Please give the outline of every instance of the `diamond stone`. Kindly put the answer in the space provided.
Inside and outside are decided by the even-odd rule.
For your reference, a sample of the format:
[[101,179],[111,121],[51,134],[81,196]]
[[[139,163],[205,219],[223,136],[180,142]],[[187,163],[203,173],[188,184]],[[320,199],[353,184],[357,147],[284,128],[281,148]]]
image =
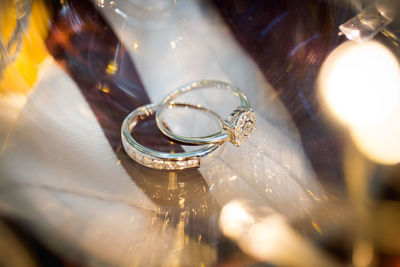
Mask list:
[[186,159],[179,159],[175,160],[175,159],[170,160],[164,159],[154,159],[147,156],[145,156],[137,152],[132,151],[132,153],[131,157],[137,162],[144,166],[156,169],[163,170],[181,170],[189,168],[198,167],[199,165],[199,160],[198,158]]
[[153,164],[154,168],[161,169],[163,169],[163,161],[159,160],[153,160]]
[[137,162],[141,163],[143,159],[143,156],[139,154],[135,154],[134,156]]
[[196,159],[192,159],[187,161],[187,165],[189,168],[198,166],[198,160]]
[[254,126],[252,125],[254,124],[249,121],[246,121],[243,127],[242,128],[243,131],[242,132],[244,136],[249,136],[253,130]]
[[247,140],[251,134],[255,129],[255,119],[254,112],[251,108],[247,109],[240,107],[234,111],[225,123],[225,127],[227,127],[231,143],[235,145],[235,146],[239,146]]
[[182,161],[177,161],[176,164],[177,168],[182,169],[186,168],[187,166],[187,162],[180,160]]
[[152,164],[152,160],[148,158],[145,158],[144,156],[142,163],[147,166],[150,166]]
[[166,163],[165,161],[166,167],[166,168],[172,170],[170,169],[175,169],[176,167],[176,165],[174,161],[167,161]]

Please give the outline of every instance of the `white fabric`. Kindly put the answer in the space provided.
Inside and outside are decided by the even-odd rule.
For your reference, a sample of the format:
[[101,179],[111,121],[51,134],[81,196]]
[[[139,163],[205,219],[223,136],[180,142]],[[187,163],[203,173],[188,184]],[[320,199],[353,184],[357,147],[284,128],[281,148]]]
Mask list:
[[[214,164],[202,167],[200,170],[209,185],[220,193],[215,195],[221,204],[238,197],[249,199],[266,200],[268,204],[291,216],[301,213],[309,207],[307,203],[315,197],[319,198],[322,192],[316,183],[314,175],[300,144],[299,135],[290,117],[271,86],[265,79],[255,64],[236,42],[228,27],[211,7],[201,1],[189,0],[173,4],[169,1],[154,1],[166,4],[165,10],[149,10],[150,3],[133,4],[129,1],[118,1],[113,5],[106,5],[100,9],[131,55],[146,89],[153,102],[158,102],[172,90],[190,81],[202,79],[214,79],[230,82],[244,91],[249,98],[256,112],[257,130],[247,143],[238,149],[228,144],[227,148]],[[136,18],[139,12],[146,18],[139,21]],[[211,97],[204,94],[202,101]],[[224,106],[223,100],[219,105]]]
[[[134,184],[118,161],[88,105],[74,82],[51,59],[41,66],[39,80],[14,126],[10,131],[0,158],[0,176],[5,178],[0,181],[0,207],[2,211],[22,218],[31,223],[34,230],[43,240],[63,253],[75,256],[80,250],[89,265],[114,265],[169,266],[179,260],[185,263],[213,264],[216,257],[215,247],[209,246],[183,234],[185,221],[179,221],[177,228],[165,221],[154,219],[168,215]],[[298,135],[287,113],[270,86],[252,61],[237,44],[220,18],[200,1],[180,1],[163,11],[161,15],[141,14],[142,21],[132,20],[124,13],[134,12],[135,7],[127,1],[121,7],[121,0],[118,6],[105,5],[101,10],[132,56],[141,78],[152,101],[158,101],[172,89],[191,80],[206,79],[218,79],[232,82],[247,93],[257,112],[257,130],[247,143],[238,148],[228,145],[220,158],[209,165],[200,168],[200,172],[210,188],[210,194],[221,206],[235,198],[250,199],[275,208],[289,216],[294,216],[304,213],[323,193],[316,181],[301,147]]]

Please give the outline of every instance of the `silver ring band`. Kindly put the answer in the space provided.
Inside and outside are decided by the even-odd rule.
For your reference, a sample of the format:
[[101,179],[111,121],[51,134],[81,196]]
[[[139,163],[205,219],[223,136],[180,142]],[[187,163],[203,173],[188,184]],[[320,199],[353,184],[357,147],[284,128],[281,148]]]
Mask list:
[[[147,117],[155,113],[159,108],[159,104],[149,104],[140,107],[131,112],[125,119],[121,128],[121,138],[124,149],[131,158],[140,164],[144,166],[156,169],[173,170],[179,170],[198,167],[203,164],[219,155],[223,148],[224,142],[209,144],[199,149],[190,152],[170,153],[157,151],[146,147],[138,143],[133,137],[131,133],[133,128],[137,125],[139,118],[145,116]],[[216,116],[215,113],[204,108],[198,107],[188,104],[176,104],[179,105],[202,110]]]
[[[222,142],[228,140],[236,146],[238,146],[246,141],[251,134],[255,129],[255,121],[254,112],[246,95],[238,88],[226,82],[210,80],[202,80],[189,83],[172,92],[164,98],[160,104],[155,116],[156,120],[157,126],[162,133],[172,139],[182,143],[196,144],[196,145]],[[197,90],[203,88],[220,88],[229,90],[239,97],[241,105],[234,110],[227,119],[222,120],[220,131],[210,135],[198,137],[189,137],[176,134],[170,131],[162,122],[161,115],[165,109],[175,102],[172,102],[179,96],[190,91]]]

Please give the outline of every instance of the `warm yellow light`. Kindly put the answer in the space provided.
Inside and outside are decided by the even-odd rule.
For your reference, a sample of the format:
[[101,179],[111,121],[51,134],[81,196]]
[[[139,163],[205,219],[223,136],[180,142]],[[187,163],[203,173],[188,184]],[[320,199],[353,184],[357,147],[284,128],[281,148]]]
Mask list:
[[400,162],[400,70],[399,63],[391,51],[379,43],[373,41],[363,44],[348,42],[343,44],[330,55],[322,67],[318,82],[319,92],[323,106],[326,106],[333,116],[346,125],[350,131],[353,140],[359,149],[370,159],[383,164],[395,164]]
[[236,242],[242,250],[258,260],[274,264],[280,266],[291,266],[295,267],[312,266],[325,266],[327,267],[340,266],[327,257],[292,228],[287,218],[268,207],[261,207],[250,201],[234,200],[225,205],[222,209],[219,222],[222,232]]
[[366,156],[372,160],[382,164],[396,164],[400,162],[400,104],[389,116],[374,124],[361,127],[353,127],[351,130],[352,137],[359,150],[363,152]]
[[271,261],[275,261],[283,256],[286,257],[291,257],[287,253],[286,249],[290,250],[287,246],[288,240],[293,241],[293,237],[291,234],[291,230],[289,229],[285,220],[282,216],[277,214],[273,214],[268,217],[261,222],[255,224],[251,226],[248,233],[246,245],[244,248],[245,251],[249,251],[255,257],[260,260]]
[[397,60],[389,50],[379,43],[374,41],[368,42],[361,44],[349,41],[343,44],[333,51],[324,64],[322,68],[318,82],[321,100],[334,115],[338,119],[342,122],[351,126],[366,125],[370,125],[382,119],[392,112],[400,102],[400,68]]
[[[33,85],[36,81],[38,72],[38,66],[48,55],[47,49],[44,41],[48,33],[50,13],[43,0],[32,1],[32,11],[29,20],[29,26],[24,33],[22,40],[22,44],[20,52],[16,60],[5,69],[2,79],[0,79],[0,93],[15,93],[13,92],[25,93],[29,92]],[[6,8],[5,10],[0,10],[0,23],[1,27],[0,31],[3,37],[8,37],[3,34],[15,30],[15,16],[17,15],[12,13],[16,10]],[[7,38],[2,41],[7,42]]]
[[239,201],[233,201],[224,206],[221,212],[219,223],[223,233],[227,236],[231,238],[236,239],[240,236],[243,230],[245,230],[248,225],[254,223],[254,218],[250,215]]
[[118,63],[116,61],[112,60],[112,62],[111,60],[107,66],[106,71],[106,73],[110,75],[114,75],[117,72],[118,68]]

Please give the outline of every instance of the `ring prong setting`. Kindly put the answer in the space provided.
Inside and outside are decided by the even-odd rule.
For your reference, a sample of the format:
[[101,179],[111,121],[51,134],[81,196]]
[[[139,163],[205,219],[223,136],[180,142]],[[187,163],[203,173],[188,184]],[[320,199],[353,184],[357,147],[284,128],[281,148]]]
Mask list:
[[253,109],[249,108],[239,107],[233,111],[230,115],[228,119],[224,121],[224,128],[228,133],[230,142],[237,147],[247,141],[247,140],[254,131],[256,129],[255,126],[256,125],[254,111]]

